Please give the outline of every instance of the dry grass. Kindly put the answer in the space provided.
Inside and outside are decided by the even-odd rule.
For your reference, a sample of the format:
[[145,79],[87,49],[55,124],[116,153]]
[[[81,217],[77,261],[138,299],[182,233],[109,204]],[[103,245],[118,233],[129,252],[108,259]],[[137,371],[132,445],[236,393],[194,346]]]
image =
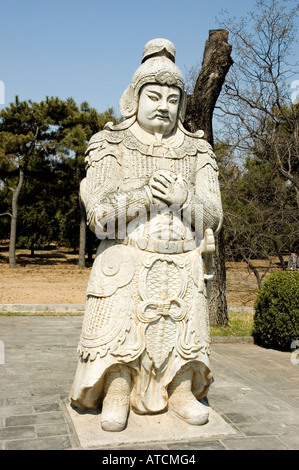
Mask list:
[[[52,246],[49,250],[37,250],[34,258],[30,257],[30,252],[26,250],[17,250],[17,266],[13,269],[9,269],[8,262],[8,244],[4,243],[0,245],[0,303],[6,304],[15,303],[27,304],[34,303],[85,303],[85,296],[87,284],[91,268],[90,266],[84,269],[77,269],[78,255],[65,248]],[[254,274],[248,271],[246,264],[242,262],[238,263],[228,262],[227,267],[227,299],[228,305],[237,306],[253,306],[257,293],[257,284]],[[265,261],[256,261],[255,264],[261,272],[266,266]]]

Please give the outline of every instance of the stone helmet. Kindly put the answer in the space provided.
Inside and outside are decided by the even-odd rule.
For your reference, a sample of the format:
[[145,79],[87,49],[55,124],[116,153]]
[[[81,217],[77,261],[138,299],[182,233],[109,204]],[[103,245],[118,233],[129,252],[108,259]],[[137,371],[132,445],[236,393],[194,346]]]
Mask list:
[[185,114],[187,94],[185,89],[183,76],[180,70],[175,64],[175,45],[167,39],[157,38],[150,41],[145,45],[143,53],[142,63],[136,71],[130,84],[123,94],[120,100],[120,111],[125,118],[129,118],[133,116],[137,113],[140,91],[143,85],[148,84],[156,84],[174,86],[178,87],[181,92],[181,96],[178,116],[180,121],[183,122]]

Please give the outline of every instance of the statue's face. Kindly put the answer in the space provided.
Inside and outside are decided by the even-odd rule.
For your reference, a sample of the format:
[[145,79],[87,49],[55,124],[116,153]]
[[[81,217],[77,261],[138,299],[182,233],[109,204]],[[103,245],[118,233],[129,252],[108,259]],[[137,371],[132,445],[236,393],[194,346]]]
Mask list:
[[153,84],[147,84],[141,89],[137,114],[137,120],[140,126],[149,132],[154,134],[157,133],[164,135],[170,134],[176,125],[180,99],[180,90],[178,87],[165,85]]

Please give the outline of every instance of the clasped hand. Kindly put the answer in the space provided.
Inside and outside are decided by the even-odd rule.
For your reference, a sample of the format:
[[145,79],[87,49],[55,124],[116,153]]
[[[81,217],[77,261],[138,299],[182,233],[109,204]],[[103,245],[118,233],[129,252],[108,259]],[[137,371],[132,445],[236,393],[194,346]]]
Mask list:
[[188,195],[188,191],[186,182],[183,179],[181,174],[176,175],[176,174],[169,170],[157,170],[152,176],[149,182],[149,185],[153,198],[154,205],[155,204],[161,205],[161,201],[169,205],[175,205],[182,206],[186,200]]

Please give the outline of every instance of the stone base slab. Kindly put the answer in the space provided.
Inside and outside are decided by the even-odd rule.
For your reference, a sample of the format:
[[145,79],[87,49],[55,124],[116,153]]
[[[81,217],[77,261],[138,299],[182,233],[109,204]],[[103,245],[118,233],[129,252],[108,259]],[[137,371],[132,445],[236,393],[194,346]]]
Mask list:
[[120,432],[109,432],[101,430],[100,417],[100,412],[96,411],[88,412],[81,412],[71,406],[67,400],[66,407],[75,429],[80,445],[84,449],[112,449],[116,450],[119,446],[154,445],[168,442],[193,441],[237,434],[237,431],[231,426],[214,410],[210,407],[210,414],[208,423],[202,426],[195,426],[187,424],[170,411],[154,415],[139,415],[131,411],[129,417],[126,429]]

